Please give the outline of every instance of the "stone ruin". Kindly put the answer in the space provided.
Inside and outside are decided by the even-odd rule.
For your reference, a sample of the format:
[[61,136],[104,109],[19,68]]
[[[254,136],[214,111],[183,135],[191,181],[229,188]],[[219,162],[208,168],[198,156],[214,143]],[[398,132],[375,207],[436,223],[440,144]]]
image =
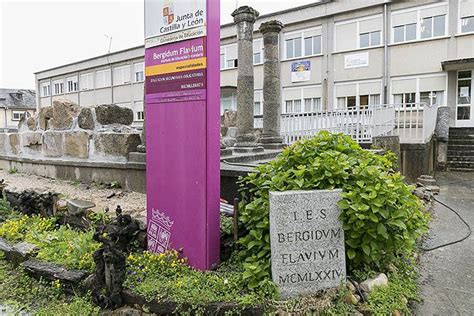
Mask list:
[[17,156],[24,158],[58,158],[70,160],[117,161],[123,161],[127,159],[130,152],[134,152],[141,143],[140,132],[130,126],[133,122],[133,113],[131,109],[113,105],[101,105],[89,107],[82,107],[68,100],[55,100],[51,106],[41,108],[35,116],[21,118],[17,133],[0,133],[0,155]]

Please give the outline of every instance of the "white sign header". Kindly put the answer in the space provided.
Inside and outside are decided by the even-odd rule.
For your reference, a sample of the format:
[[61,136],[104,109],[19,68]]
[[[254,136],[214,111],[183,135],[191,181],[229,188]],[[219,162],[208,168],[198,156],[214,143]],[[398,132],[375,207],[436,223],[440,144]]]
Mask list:
[[[156,45],[164,44],[172,41],[189,39],[197,36],[192,32],[188,31],[197,27],[200,31],[198,36],[206,36],[201,31],[206,24],[206,0],[145,0],[145,38],[148,46],[155,46],[149,43],[156,43]],[[167,34],[168,40],[160,40],[159,38]],[[172,36],[168,35],[175,34]]]

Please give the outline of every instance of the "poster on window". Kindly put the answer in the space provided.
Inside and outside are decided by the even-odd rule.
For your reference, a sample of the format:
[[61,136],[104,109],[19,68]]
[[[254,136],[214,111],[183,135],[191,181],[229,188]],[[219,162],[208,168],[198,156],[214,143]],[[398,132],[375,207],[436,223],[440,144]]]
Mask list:
[[291,65],[291,81],[294,82],[299,82],[310,81],[311,79],[311,62],[309,61],[301,61],[297,62],[293,62]]
[[363,52],[365,53],[361,53],[346,55],[344,57],[345,65],[345,69],[357,68],[364,67],[368,67],[369,65],[369,56],[368,52]]
[[145,46],[148,48],[169,43],[206,36],[206,0],[189,0],[185,1],[173,0],[145,0]]

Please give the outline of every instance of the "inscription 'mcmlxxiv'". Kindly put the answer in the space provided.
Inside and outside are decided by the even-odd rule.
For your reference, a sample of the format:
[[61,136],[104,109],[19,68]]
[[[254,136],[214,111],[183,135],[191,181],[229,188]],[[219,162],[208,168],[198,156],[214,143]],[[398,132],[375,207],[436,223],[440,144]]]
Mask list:
[[283,297],[288,297],[311,293],[324,289],[339,286],[341,281],[345,280],[346,274],[345,262],[344,233],[339,218],[340,212],[336,204],[340,199],[341,190],[323,190],[319,191],[302,191],[270,192],[270,224],[272,267],[272,275],[274,282],[279,285]]

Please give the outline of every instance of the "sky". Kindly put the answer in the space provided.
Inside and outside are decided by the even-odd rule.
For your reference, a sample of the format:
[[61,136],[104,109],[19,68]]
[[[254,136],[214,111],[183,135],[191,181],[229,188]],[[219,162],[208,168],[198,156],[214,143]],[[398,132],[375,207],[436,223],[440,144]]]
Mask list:
[[[15,88],[34,89],[34,72],[89,58],[107,53],[110,43],[112,52],[142,45],[144,41],[144,0],[13,0],[0,0],[0,88]],[[237,5],[250,5],[261,13],[265,14],[305,4],[317,2],[317,0],[221,0],[221,24],[230,23],[232,19],[230,15]]]

